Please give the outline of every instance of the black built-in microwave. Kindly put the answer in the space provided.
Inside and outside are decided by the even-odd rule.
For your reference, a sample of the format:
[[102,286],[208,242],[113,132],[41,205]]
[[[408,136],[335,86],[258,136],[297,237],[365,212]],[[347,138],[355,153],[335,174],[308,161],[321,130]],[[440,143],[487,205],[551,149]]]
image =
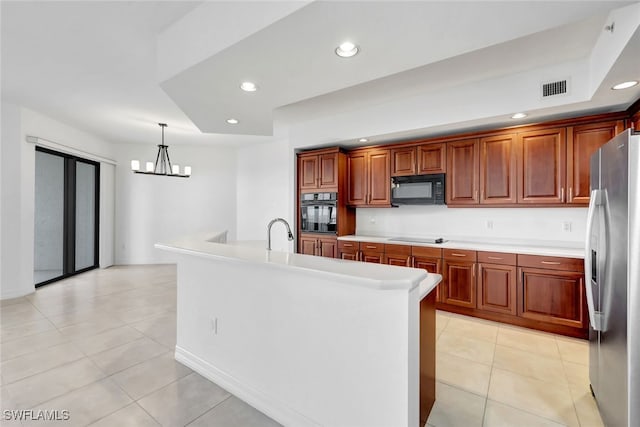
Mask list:
[[440,205],[445,204],[445,174],[428,174],[426,175],[419,175],[392,177],[391,190],[391,199],[392,205]]

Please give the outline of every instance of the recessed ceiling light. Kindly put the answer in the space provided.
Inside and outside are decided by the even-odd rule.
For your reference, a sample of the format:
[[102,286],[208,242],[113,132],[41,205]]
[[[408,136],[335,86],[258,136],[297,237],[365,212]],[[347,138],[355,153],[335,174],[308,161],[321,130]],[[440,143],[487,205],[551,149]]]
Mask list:
[[520,119],[528,116],[527,115],[526,113],[516,113],[511,116],[512,119]]
[[257,87],[255,83],[247,81],[244,81],[240,86],[240,88],[244,91],[249,92],[253,92],[257,90]]
[[361,138],[360,137],[359,142],[365,143],[363,142],[368,142],[368,139],[366,138]]
[[234,118],[230,118],[225,121],[229,124],[234,124],[234,125],[239,123],[240,122],[236,119]]
[[638,83],[638,81],[632,80],[634,81],[629,81],[620,83],[613,86],[612,89],[615,90],[620,90],[629,88],[637,85]]
[[346,58],[351,57],[357,54],[359,50],[359,49],[354,43],[348,41],[341,43],[335,50],[335,52],[338,56]]

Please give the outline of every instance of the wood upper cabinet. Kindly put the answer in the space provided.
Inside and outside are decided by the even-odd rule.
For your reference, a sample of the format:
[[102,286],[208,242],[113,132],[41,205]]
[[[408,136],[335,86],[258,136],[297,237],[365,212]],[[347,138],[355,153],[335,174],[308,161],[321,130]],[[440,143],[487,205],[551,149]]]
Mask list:
[[518,204],[560,204],[565,202],[566,172],[566,128],[554,128],[525,132],[518,135]]
[[517,202],[517,175],[516,140],[514,134],[505,134],[481,138],[479,144],[480,148],[480,152],[479,156],[480,160],[479,169],[480,177],[479,181],[480,191],[480,204],[513,204]]
[[517,295],[516,286],[517,282],[516,261],[516,256],[512,254],[485,252],[478,252],[479,269],[477,283],[477,308],[483,310],[513,315],[517,315]]
[[319,191],[338,191],[339,153],[337,149],[332,149],[333,152],[325,152],[320,154],[310,153],[303,153],[299,154],[298,172],[299,178],[299,189],[304,192]]
[[368,206],[389,207],[391,202],[390,187],[390,150],[385,150],[375,149],[373,150],[358,150],[350,153],[347,162],[348,193],[347,204],[354,206]]
[[443,266],[444,266],[443,281],[445,285],[443,289],[442,302],[448,304],[471,308],[476,308],[476,251],[444,249],[443,254],[444,259]]
[[624,130],[624,122],[621,120],[613,121],[569,127],[567,130],[567,182],[568,192],[567,203],[588,205],[590,197],[590,159],[593,153],[616,135]]
[[478,188],[479,188],[479,139],[470,139],[468,140],[456,141],[447,143],[446,201],[448,205],[463,205],[478,204],[479,200]]
[[299,240],[299,253],[310,255],[322,256],[332,258],[336,258],[338,254],[338,246],[336,237],[326,236],[321,236],[310,234],[301,234]]
[[412,147],[404,147],[391,150],[391,176],[404,176],[428,174],[445,173],[446,167],[446,144],[442,143],[434,143],[430,144],[425,144]]

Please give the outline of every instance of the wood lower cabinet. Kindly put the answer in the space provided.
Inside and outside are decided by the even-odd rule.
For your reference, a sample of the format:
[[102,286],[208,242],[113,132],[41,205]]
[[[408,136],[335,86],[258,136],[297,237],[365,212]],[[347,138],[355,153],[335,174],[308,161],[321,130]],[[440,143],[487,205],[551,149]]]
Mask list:
[[584,274],[580,272],[571,272],[540,269],[522,266],[519,270],[519,289],[521,293],[519,299],[518,315],[524,318],[555,324],[579,328],[588,328],[588,315],[586,311],[584,280]]
[[479,185],[479,139],[469,139],[471,140],[456,141],[447,143],[446,201],[448,205],[474,205],[479,203],[479,195],[478,191]]
[[515,254],[487,252],[478,252],[477,302],[477,308],[481,310],[512,315],[517,315],[517,293],[516,286],[517,282],[516,259]]
[[299,253],[310,255],[322,256],[332,258],[336,258],[338,254],[338,247],[337,238],[332,236],[321,236],[310,234],[301,234],[299,240]]
[[359,261],[359,242],[344,241],[338,240],[338,258],[356,261]]
[[518,134],[518,204],[561,204],[565,202],[566,173],[566,128],[553,128],[531,131]]
[[384,263],[384,258],[385,246],[384,244],[368,242],[360,242],[360,261],[374,263]]
[[447,304],[470,308],[476,308],[476,251],[444,249],[443,254],[443,279],[444,285],[443,289],[442,302]]
[[[430,273],[438,274],[442,274],[442,249],[429,247],[412,246],[412,266],[415,268],[420,268],[425,270]],[[437,285],[435,298],[436,302],[441,302],[443,292],[442,290],[444,285],[442,282]]]
[[412,266],[411,246],[407,245],[385,245],[384,262],[385,264],[408,267]]
[[588,205],[590,197],[590,159],[592,154],[599,148],[625,129],[623,120],[612,121],[569,127],[567,129],[567,184],[568,190],[567,203],[571,204]]

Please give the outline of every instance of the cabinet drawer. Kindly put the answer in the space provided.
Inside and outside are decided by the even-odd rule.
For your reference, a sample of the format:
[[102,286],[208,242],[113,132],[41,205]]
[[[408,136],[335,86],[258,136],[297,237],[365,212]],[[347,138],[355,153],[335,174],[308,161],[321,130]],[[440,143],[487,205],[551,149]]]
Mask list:
[[412,253],[411,246],[407,245],[385,244],[385,254],[394,255],[410,256]]
[[476,251],[467,250],[447,249],[443,249],[443,258],[450,260],[469,261],[476,262]]
[[416,257],[442,258],[442,249],[438,248],[419,246],[412,246],[412,255]]
[[341,250],[351,251],[355,251],[359,250],[359,244],[358,242],[338,240],[338,249]]
[[385,251],[385,245],[381,243],[364,242],[360,242],[360,246],[359,246],[361,251],[374,252],[381,252],[381,253]]
[[517,255],[517,265],[523,267],[529,267],[554,270],[558,270],[580,272],[584,272],[584,261],[581,259],[557,257],[551,257],[531,255]]
[[510,265],[515,266],[517,257],[516,254],[509,253],[491,252],[483,252],[478,252],[478,262],[491,264]]

